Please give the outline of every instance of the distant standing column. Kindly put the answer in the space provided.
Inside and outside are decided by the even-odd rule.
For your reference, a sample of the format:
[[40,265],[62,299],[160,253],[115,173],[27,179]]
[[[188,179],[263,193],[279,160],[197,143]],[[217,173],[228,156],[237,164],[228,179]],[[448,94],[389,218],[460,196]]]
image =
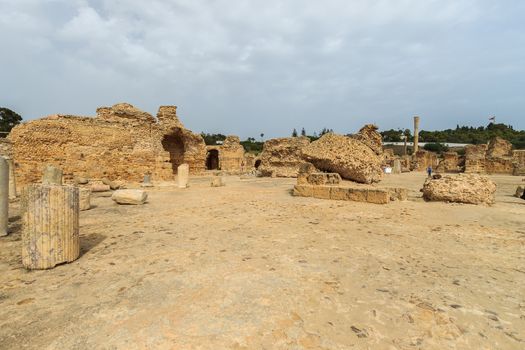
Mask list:
[[179,188],[186,188],[188,187],[189,175],[189,165],[187,164],[183,164],[179,166],[177,171],[178,185]]
[[0,157],[0,236],[7,236],[8,223],[8,219],[9,191],[9,166],[8,162],[4,157]]
[[418,143],[419,135],[418,137],[419,131],[419,120],[420,120],[419,116],[415,116],[414,119],[414,139],[413,154],[417,153],[418,149]]
[[9,198],[14,200],[17,196],[16,186],[15,169],[13,160],[9,158],[6,158],[7,161],[9,166]]

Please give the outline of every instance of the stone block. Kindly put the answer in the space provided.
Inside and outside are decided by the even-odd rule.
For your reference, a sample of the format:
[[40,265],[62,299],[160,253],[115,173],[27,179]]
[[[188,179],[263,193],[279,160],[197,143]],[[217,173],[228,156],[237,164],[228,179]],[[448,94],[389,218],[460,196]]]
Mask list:
[[294,196],[311,197],[313,197],[313,186],[311,185],[306,185],[308,184],[304,185],[296,185],[294,188]]
[[129,189],[123,190],[118,190],[114,192],[112,196],[112,200],[119,204],[140,205],[146,202],[148,196],[146,192],[141,190]]
[[225,181],[224,183],[223,177],[214,177],[213,179],[212,177],[211,184],[210,182],[211,187],[220,187],[225,186]]
[[370,203],[381,204],[387,204],[390,200],[390,195],[389,191],[385,190],[373,189],[369,189],[367,192],[366,198],[366,202]]
[[341,187],[337,186],[333,186],[330,190],[330,198],[333,200],[349,200],[349,188]]
[[90,201],[91,197],[91,190],[88,188],[79,188],[79,210],[82,211],[89,210],[91,207]]
[[179,166],[178,167],[177,171],[178,187],[181,188],[187,188],[189,183],[189,165],[187,164],[183,164]]
[[314,198],[323,199],[330,199],[331,187],[329,186],[313,186],[313,190],[312,188]]
[[390,200],[393,201],[406,201],[408,198],[408,189],[404,188],[387,188],[388,191],[390,196]]

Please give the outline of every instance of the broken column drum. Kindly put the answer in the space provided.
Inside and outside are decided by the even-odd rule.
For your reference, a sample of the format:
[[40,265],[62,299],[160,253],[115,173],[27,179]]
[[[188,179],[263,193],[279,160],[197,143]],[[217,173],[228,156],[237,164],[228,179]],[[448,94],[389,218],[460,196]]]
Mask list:
[[26,205],[26,209],[23,215],[22,250],[22,263],[28,269],[47,269],[52,268],[59,264],[76,260],[79,256],[80,249],[79,234],[79,188],[71,186],[47,185],[32,184],[28,187],[24,194]]
[[6,236],[8,233],[8,221],[9,191],[9,166],[8,162],[4,157],[0,157],[0,236]]
[[51,165],[47,165],[44,170],[42,180],[42,184],[62,185],[62,177],[63,175],[62,170],[56,167]]

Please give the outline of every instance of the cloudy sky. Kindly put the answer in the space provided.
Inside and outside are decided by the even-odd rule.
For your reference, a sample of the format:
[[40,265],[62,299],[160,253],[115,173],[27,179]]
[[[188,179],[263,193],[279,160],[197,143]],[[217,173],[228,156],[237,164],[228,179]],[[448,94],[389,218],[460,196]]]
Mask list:
[[382,129],[411,127],[413,115],[420,115],[423,130],[454,128],[456,124],[485,125],[492,114],[499,121],[525,130],[525,1],[521,0],[244,0],[0,0],[0,106],[10,107],[29,120],[53,113],[94,115],[97,107],[126,101],[155,115],[158,105],[173,104],[179,106],[179,115],[186,126],[195,131],[219,132],[249,137],[265,133],[266,137],[287,136],[294,127],[312,131],[327,127],[343,133],[356,131],[363,123],[375,122]]

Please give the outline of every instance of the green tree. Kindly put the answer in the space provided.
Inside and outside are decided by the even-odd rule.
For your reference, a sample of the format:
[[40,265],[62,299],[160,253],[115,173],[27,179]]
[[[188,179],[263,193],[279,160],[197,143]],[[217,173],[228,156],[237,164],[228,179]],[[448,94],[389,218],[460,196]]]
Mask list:
[[4,107],[0,107],[0,131],[3,132],[10,132],[13,127],[17,125],[22,121],[22,117],[20,115],[13,111],[9,109]]

